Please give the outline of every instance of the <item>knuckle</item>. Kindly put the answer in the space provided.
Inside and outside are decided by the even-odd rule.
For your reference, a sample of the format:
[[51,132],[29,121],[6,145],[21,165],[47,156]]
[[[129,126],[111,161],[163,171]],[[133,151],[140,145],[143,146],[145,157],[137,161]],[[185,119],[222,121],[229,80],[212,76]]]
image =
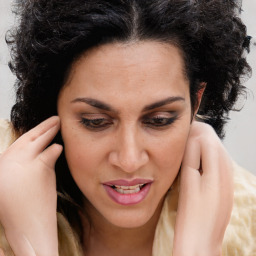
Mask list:
[[48,159],[47,159],[41,155],[40,154],[39,159],[40,163],[44,166],[42,167],[50,168],[50,165]]
[[46,156],[47,155],[42,154],[38,156],[38,160],[40,161],[40,165],[42,170],[49,170],[53,169],[53,161]]
[[202,142],[204,142],[212,146],[213,146],[220,141],[220,140],[217,135],[215,131],[211,125],[204,123],[199,122],[195,125],[193,133],[194,137]]

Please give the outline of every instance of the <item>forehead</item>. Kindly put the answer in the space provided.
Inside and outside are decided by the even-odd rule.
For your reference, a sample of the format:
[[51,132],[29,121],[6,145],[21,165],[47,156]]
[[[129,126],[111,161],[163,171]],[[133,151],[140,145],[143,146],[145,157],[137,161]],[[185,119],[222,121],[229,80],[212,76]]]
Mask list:
[[184,62],[181,51],[176,47],[170,44],[151,41],[144,42],[122,43],[114,43],[108,44],[88,50],[79,60],[74,63],[71,69],[68,80],[64,88],[68,90],[70,95],[74,94],[79,95],[90,94],[91,97],[99,97],[104,93],[105,96],[115,94],[128,96],[130,94],[134,96],[140,92],[143,94],[165,96],[161,94],[165,94],[169,92],[170,96],[177,94],[184,97],[189,90],[188,83],[184,70]]

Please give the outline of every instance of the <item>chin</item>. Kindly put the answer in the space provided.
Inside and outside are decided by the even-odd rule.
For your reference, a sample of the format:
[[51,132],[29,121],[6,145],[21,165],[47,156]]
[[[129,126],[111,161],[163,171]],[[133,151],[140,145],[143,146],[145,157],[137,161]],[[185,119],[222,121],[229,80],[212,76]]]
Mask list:
[[143,226],[148,223],[151,219],[153,217],[154,213],[152,215],[147,212],[147,210],[146,209],[144,213],[134,211],[134,212],[127,211],[127,209],[119,213],[117,212],[111,216],[105,216],[108,218],[106,218],[111,224],[120,228],[138,228]]

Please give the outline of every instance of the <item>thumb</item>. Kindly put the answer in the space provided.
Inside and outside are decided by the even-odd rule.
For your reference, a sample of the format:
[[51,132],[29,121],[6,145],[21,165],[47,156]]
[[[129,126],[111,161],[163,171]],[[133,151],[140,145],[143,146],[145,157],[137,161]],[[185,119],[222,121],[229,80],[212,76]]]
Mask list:
[[55,164],[61,153],[63,149],[63,147],[61,145],[57,144],[53,144],[47,148],[41,153],[39,157],[42,162],[47,166],[52,169],[54,169],[55,165]]
[[189,138],[187,142],[185,152],[183,158],[182,165],[197,170],[200,168],[201,156],[201,148],[200,141],[196,139],[192,138]]
[[189,189],[189,192],[193,187],[198,189],[200,181],[200,171],[199,173],[200,163],[201,149],[200,142],[197,140],[190,138],[187,143],[185,151],[183,158],[181,169],[181,181],[183,188]]

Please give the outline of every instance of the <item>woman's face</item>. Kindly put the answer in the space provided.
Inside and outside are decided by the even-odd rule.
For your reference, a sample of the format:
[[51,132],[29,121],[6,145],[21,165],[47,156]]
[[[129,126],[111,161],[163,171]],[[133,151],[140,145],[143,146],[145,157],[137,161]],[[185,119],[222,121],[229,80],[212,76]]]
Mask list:
[[184,65],[182,56],[178,49],[172,45],[149,41],[127,44],[117,43],[109,44],[90,50],[74,64],[71,70],[68,81],[61,91],[58,100],[58,112],[61,119],[61,131],[65,147],[65,153],[70,171],[77,185],[89,202],[89,207],[103,219],[119,227],[138,227],[146,224],[161,206],[164,196],[178,174],[190,129],[191,113],[189,83],[184,74]]

